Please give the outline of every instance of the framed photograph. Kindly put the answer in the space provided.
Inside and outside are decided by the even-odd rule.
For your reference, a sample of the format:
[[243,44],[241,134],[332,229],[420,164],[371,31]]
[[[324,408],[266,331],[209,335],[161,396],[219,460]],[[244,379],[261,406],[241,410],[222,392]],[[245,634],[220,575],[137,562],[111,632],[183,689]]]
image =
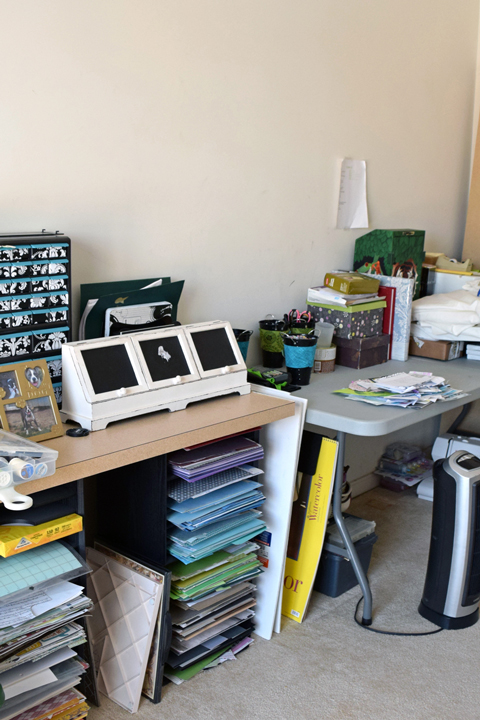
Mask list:
[[2,429],[33,441],[45,440],[63,435],[63,429],[46,360],[42,359],[6,365],[0,365],[0,420]]

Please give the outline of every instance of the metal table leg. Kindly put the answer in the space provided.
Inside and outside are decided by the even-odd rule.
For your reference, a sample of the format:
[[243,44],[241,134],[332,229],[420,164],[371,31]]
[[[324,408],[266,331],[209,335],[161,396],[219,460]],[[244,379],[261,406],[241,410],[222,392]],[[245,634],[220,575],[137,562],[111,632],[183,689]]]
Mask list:
[[364,599],[362,624],[367,626],[372,624],[372,595],[368,580],[359,560],[356,550],[348,532],[341,510],[341,501],[345,455],[345,444],[346,434],[343,432],[338,432],[336,438],[339,444],[333,499],[333,516],[342,538],[354,571],[362,591]]

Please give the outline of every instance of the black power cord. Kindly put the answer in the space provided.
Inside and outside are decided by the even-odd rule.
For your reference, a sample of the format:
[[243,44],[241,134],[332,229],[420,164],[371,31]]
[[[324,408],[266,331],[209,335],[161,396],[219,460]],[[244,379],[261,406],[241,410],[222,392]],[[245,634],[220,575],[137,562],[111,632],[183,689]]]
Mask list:
[[364,625],[357,617],[358,611],[361,603],[364,598],[362,594],[362,596],[357,603],[354,615],[354,619],[357,624],[364,629],[379,634],[395,636],[423,636],[435,634],[445,629],[440,627],[435,630],[426,632],[397,632],[377,629],[370,626]]

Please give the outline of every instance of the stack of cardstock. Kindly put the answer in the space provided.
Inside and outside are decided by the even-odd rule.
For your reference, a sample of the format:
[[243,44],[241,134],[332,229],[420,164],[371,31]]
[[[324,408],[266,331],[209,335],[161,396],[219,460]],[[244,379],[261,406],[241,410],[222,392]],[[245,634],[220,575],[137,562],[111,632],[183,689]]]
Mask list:
[[[90,611],[92,603],[83,593],[83,587],[62,579],[72,573],[83,574],[87,571],[86,565],[73,551],[59,543],[53,543],[10,557],[1,559],[0,572],[7,578],[0,593],[0,684],[6,701],[0,708],[0,720],[28,716],[28,720],[43,720],[47,714],[62,720],[75,720],[85,716],[88,711],[84,696],[79,693],[68,694],[79,681],[89,665],[76,655],[74,648],[86,641],[85,629],[77,621]],[[5,592],[8,587],[12,593]]]
[[212,667],[228,659],[235,659],[236,654],[250,645],[256,601],[256,585],[252,582],[264,569],[257,555],[260,546],[251,540],[266,528],[259,509],[265,500],[259,480],[262,471],[250,465],[238,465],[263,456],[263,447],[243,437],[234,437],[193,450],[174,453],[170,460],[171,471],[182,476],[170,481],[168,491],[169,551],[178,560],[169,566],[172,573],[171,594],[172,640],[165,675],[175,683],[182,683],[208,666]]
[[15,716],[13,720],[82,720],[88,715],[89,707],[85,701],[85,696],[77,690],[73,689],[66,691],[35,706],[29,710]]
[[189,450],[181,450],[171,454],[169,458],[169,465],[171,472],[175,475],[183,478],[190,482],[205,478],[230,468],[237,467],[243,464],[263,459],[263,449],[261,445],[243,436],[232,437],[211,444],[205,445]]

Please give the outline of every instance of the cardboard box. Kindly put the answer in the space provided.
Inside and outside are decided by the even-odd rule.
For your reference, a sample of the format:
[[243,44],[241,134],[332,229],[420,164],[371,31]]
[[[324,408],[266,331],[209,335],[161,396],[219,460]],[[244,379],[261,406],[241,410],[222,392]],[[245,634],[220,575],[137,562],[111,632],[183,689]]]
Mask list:
[[81,516],[77,514],[72,514],[35,526],[0,526],[0,554],[3,558],[18,554],[31,548],[46,544],[81,531],[83,527],[83,520]]
[[417,356],[446,361],[456,359],[460,357],[464,354],[465,343],[461,341],[453,342],[440,340],[436,341],[424,340],[417,338],[411,337],[409,347],[409,355]]
[[355,243],[354,262],[354,270],[375,275],[383,275],[416,279],[414,299],[419,297],[422,266],[425,257],[424,248],[425,232],[421,230],[382,230],[378,229],[370,232],[358,238]]
[[366,277],[358,273],[339,273],[327,272],[324,279],[324,284],[330,288],[338,292],[350,295],[354,294],[369,293],[377,293],[379,286],[379,281],[374,277]]
[[334,341],[337,346],[336,360],[336,364],[357,369],[368,367],[386,362],[388,358],[388,354],[390,341],[390,335],[386,334],[382,334],[374,337],[346,339],[335,336]]

